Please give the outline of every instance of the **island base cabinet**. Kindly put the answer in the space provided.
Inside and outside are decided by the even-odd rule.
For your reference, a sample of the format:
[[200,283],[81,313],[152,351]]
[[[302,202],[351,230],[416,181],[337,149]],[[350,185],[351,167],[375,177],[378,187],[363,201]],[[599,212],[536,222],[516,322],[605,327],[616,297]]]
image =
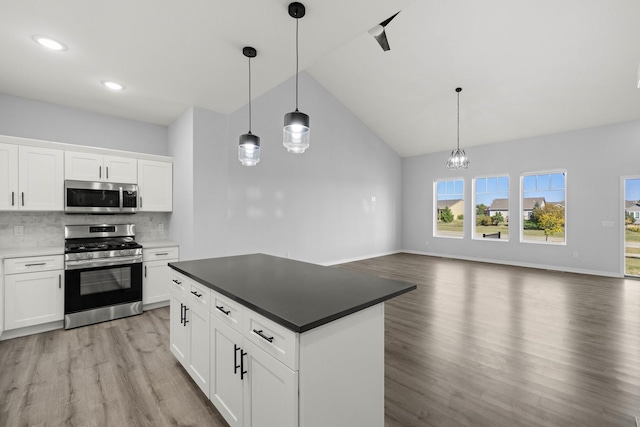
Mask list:
[[239,358],[242,357],[246,360],[242,346],[243,339],[241,334],[218,320],[211,314],[211,333],[210,344],[211,348],[210,371],[211,378],[210,389],[210,399],[227,422],[230,427],[243,427],[243,379],[246,374],[238,372],[241,367]]
[[246,359],[246,373],[244,385],[244,427],[269,427],[273,426],[290,427],[298,427],[298,372],[290,369],[267,353],[245,339]]
[[212,314],[211,343],[212,354],[210,371],[211,375],[210,399],[231,427],[296,427],[298,423],[298,374],[242,336],[239,332],[218,320]]
[[300,368],[299,395],[300,427],[384,427],[384,302],[373,306],[335,321],[310,330],[300,335]]
[[187,366],[188,338],[188,332],[184,322],[184,301],[180,298],[179,298],[172,294],[170,300],[170,351],[183,366]]
[[209,398],[209,314],[195,304],[190,302],[172,290],[170,302],[170,348],[172,353],[180,362],[203,392]]

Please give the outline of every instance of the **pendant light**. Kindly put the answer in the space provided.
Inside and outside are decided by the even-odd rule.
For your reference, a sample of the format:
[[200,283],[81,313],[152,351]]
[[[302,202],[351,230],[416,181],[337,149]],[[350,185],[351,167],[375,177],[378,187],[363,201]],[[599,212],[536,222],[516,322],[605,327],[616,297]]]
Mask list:
[[460,149],[459,137],[460,107],[460,93],[462,90],[462,88],[456,88],[455,90],[457,93],[458,100],[457,101],[457,111],[458,109],[457,118],[457,148],[451,152],[451,154],[447,162],[447,168],[453,170],[464,168],[468,168],[469,164],[469,161],[465,152],[465,151]]
[[248,133],[244,134],[239,137],[238,155],[238,159],[243,166],[255,166],[260,160],[260,138],[256,135],[252,134],[251,129],[251,58],[255,58],[257,55],[257,51],[252,47],[243,47],[243,53],[249,60],[249,67],[248,65],[249,73],[249,129]]
[[298,2],[293,2],[288,6],[289,15],[296,19],[296,108],[294,112],[287,113],[284,117],[283,140],[283,145],[287,148],[288,152],[299,154],[303,153],[309,146],[310,133],[309,126],[309,116],[303,113],[298,110],[298,67],[299,63],[298,54],[298,20],[305,16],[305,6]]

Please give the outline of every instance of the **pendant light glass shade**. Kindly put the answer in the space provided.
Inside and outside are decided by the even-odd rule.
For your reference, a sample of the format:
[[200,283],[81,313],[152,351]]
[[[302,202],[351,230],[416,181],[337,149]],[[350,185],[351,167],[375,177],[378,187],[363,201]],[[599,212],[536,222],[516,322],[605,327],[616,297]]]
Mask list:
[[299,154],[304,152],[309,146],[309,137],[310,133],[309,128],[309,116],[297,110],[295,112],[287,113],[284,118],[283,139],[283,145],[287,148],[288,152]]
[[466,155],[465,151],[458,148],[458,149],[453,150],[447,162],[447,168],[452,169],[456,169],[467,168],[469,165],[469,161]]
[[243,47],[243,53],[249,60],[249,129],[248,133],[244,134],[239,137],[238,154],[238,159],[243,166],[255,166],[260,160],[260,138],[256,135],[252,134],[251,129],[251,58],[257,57],[257,51],[251,47]]
[[239,138],[238,155],[238,159],[243,166],[255,166],[260,160],[260,139],[257,135],[253,135],[250,131],[246,134],[242,134]]
[[462,88],[455,88],[458,96],[457,107],[457,148],[452,151],[450,156],[446,164],[448,169],[455,170],[463,168],[467,169],[470,163],[466,154],[464,150],[460,149],[460,134],[459,130],[460,128],[459,124],[460,118],[460,103],[459,99]]
[[298,68],[299,64],[298,43],[298,19],[304,17],[305,13],[305,8],[303,4],[296,2],[289,4],[289,15],[296,19],[296,107],[295,111],[285,114],[284,118],[283,137],[283,146],[291,153],[299,154],[304,153],[310,144],[310,137],[309,116],[303,113],[298,110],[298,76],[299,72]]

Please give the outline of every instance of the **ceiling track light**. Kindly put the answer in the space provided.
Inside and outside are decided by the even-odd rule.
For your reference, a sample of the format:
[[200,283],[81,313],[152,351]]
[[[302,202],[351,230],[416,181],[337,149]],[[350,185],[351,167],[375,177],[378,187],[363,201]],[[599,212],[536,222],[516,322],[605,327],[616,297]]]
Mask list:
[[298,106],[298,94],[299,58],[298,35],[298,23],[299,19],[305,16],[305,6],[298,2],[289,3],[288,11],[290,16],[296,19],[296,92],[295,111],[285,114],[284,118],[283,137],[283,145],[287,148],[288,152],[299,154],[304,153],[309,146],[310,135],[309,122],[309,116],[299,111]]
[[252,134],[251,129],[252,108],[251,107],[251,59],[257,57],[257,51],[252,47],[244,47],[242,52],[248,59],[248,85],[249,89],[248,93],[249,97],[249,129],[247,133],[242,135],[239,138],[238,153],[238,159],[243,166],[255,166],[260,160],[260,138],[256,135]]
[[455,90],[457,93],[457,148],[451,152],[451,154],[446,164],[448,169],[455,170],[463,168],[466,169],[469,165],[469,161],[465,151],[460,149],[460,125],[459,127],[460,119],[460,93],[462,90],[462,88],[456,88]]

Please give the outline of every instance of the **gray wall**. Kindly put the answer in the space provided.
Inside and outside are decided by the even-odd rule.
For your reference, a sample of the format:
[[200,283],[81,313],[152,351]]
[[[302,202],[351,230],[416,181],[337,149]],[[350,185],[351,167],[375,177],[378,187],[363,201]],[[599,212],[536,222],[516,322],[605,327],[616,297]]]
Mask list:
[[[294,108],[294,78],[253,101],[253,132],[261,137],[262,160],[255,168],[242,167],[237,159],[237,138],[248,130],[248,106],[226,117],[198,108],[191,109],[188,119],[181,118],[169,128],[170,155],[176,158],[175,169],[192,168],[174,175],[174,192],[192,181],[194,194],[174,195],[174,212],[171,219],[171,237],[182,241],[182,259],[260,252],[318,263],[328,263],[397,251],[400,247],[401,159],[351,113],[306,73],[300,75],[300,109],[311,116],[311,146],[304,155],[290,155],[282,145],[282,126],[284,114]],[[182,124],[191,121],[192,131],[182,128]]]
[[[466,150],[471,162],[469,169],[462,171],[447,171],[445,163],[449,153],[439,153],[403,159],[403,232],[403,248],[407,251],[459,258],[615,276],[621,275],[623,202],[621,176],[640,175],[638,160],[640,152],[640,121],[619,124],[470,148]],[[544,171],[564,168],[567,172],[566,245],[549,245],[519,242],[520,215],[511,215],[510,242],[471,240],[472,177],[493,174],[508,174],[510,178],[510,209],[519,209],[520,173]],[[435,179],[462,177],[465,181],[465,235],[463,240],[433,237],[433,183]],[[613,221],[614,228],[603,227],[603,221]]]
[[65,143],[159,155],[168,155],[167,148],[167,127],[145,123],[62,106],[8,95],[0,94],[0,134],[4,135],[36,139]]

